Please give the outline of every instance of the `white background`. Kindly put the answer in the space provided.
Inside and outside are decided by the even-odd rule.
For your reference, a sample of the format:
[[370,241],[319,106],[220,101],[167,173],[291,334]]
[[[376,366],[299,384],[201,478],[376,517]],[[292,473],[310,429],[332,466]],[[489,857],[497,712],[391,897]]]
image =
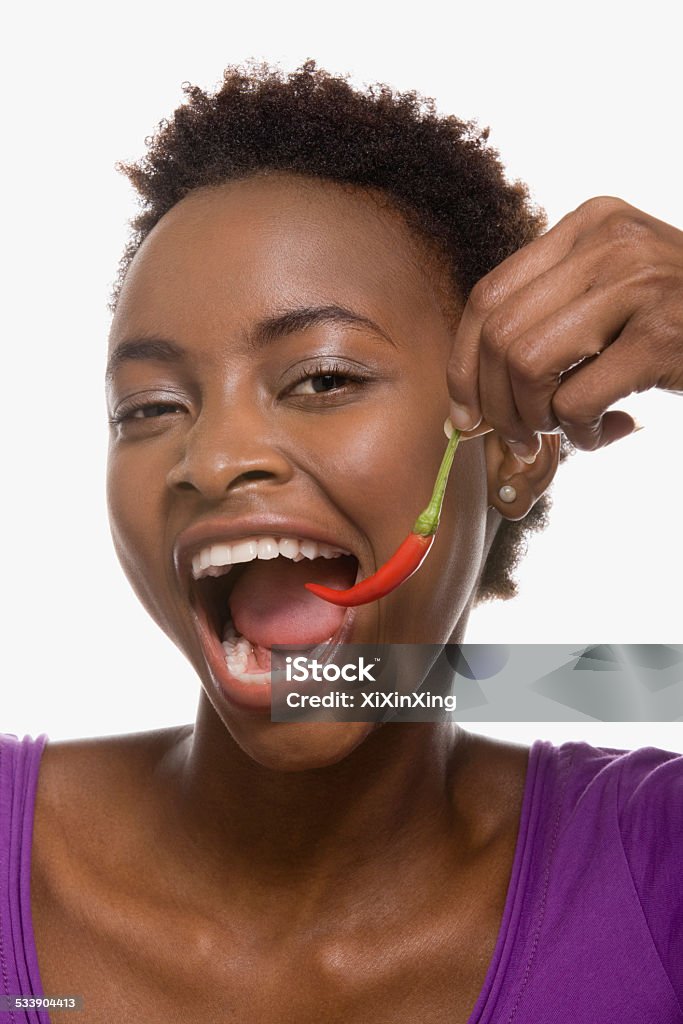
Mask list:
[[[489,125],[511,176],[525,179],[553,222],[591,195],[612,194],[681,227],[680,30],[671,0],[640,4],[581,2],[561,6],[539,2],[399,5],[385,3],[269,3],[256,4],[150,3],[15,5],[4,29],[2,133],[2,234],[5,294],[2,304],[3,567],[5,604],[0,683],[0,731],[62,738],[139,731],[193,720],[199,686],[188,664],[139,607],[116,562],[109,536],[104,499],[106,423],[102,381],[109,316],[105,306],[134,207],[133,192],[113,164],[143,155],[145,137],[181,101],[181,81],[217,86],[225,65],[256,57],[292,69],[311,56],[332,73],[350,72],[357,85],[378,81],[436,97],[440,111]],[[558,474],[551,527],[531,542],[517,601],[486,606],[472,617],[468,641],[514,643],[680,643],[681,399],[653,392],[617,403],[643,421],[645,430],[596,454],[579,453]],[[683,751],[683,725],[538,725],[484,726],[480,730],[530,741],[537,735],[627,747],[650,744]]]

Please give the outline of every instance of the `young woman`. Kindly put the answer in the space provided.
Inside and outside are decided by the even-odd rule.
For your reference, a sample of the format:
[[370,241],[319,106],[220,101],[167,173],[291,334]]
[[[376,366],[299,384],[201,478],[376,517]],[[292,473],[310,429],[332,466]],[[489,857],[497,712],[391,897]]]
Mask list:
[[[527,531],[543,523],[546,492],[569,445],[593,450],[633,431],[631,416],[607,408],[628,393],[652,387],[683,391],[683,234],[615,199],[592,199],[546,234],[522,187],[507,184],[496,156],[471,127],[387,88],[362,94],[308,64],[291,76],[229,69],[217,95],[188,88],[188,102],[158,131],[143,162],[126,168],[144,201],[117,285],[106,383],[111,432],[108,493],[114,543],[127,576],[148,612],[196,668],[202,687],[195,724],[158,732],[57,743],[5,736],[0,744],[0,960],[3,992],[83,996],[83,1022],[436,1022],[682,1022],[683,1013],[683,757],[655,748],[628,751],[538,741],[530,750],[441,724],[273,723],[264,671],[273,644],[461,642],[473,603],[513,592],[511,572]],[[433,550],[417,574],[384,599],[348,611],[321,601],[303,587],[312,580],[340,588],[369,575],[397,548],[430,493],[443,450],[447,414],[464,434]],[[16,1009],[9,1020],[48,1021],[47,1013]]]

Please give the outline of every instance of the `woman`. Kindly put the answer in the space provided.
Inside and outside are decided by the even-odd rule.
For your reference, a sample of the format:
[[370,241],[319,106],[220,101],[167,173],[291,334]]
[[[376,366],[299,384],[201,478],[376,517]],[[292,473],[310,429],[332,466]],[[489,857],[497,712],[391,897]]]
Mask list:
[[[310,65],[290,76],[230,69],[215,97],[189,88],[188,103],[160,128],[143,163],[126,169],[145,201],[115,292],[107,384],[111,437],[108,490],[113,538],[121,563],[147,611],[194,665],[202,683],[196,723],[170,730],[62,744],[4,738],[0,775],[4,829],[1,951],[5,991],[82,995],[85,1021],[533,1021],[683,1022],[683,758],[654,748],[625,752],[574,743],[524,748],[437,724],[273,723],[264,673],[273,644],[460,642],[474,601],[508,594],[524,531],[543,522],[545,494],[561,459],[560,431],[578,448],[593,449],[629,434],[636,425],[627,413],[605,410],[620,397],[651,386],[682,390],[682,233],[614,199],[592,200],[540,238],[542,219],[471,127],[385,89],[361,95]],[[319,600],[302,586],[311,580],[339,587],[370,575],[397,547],[430,492],[443,449],[443,422],[465,429],[433,551],[417,574],[385,599],[346,612]]]

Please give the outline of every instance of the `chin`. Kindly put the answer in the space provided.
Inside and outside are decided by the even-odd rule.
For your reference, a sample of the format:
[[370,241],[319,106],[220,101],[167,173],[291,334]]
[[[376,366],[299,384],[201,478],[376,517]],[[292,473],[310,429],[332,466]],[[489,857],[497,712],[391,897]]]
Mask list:
[[253,720],[246,722],[230,722],[225,724],[237,744],[251,760],[269,770],[294,773],[316,770],[337,764],[344,760],[378,728],[378,724],[365,722],[297,723],[274,723],[267,719]]

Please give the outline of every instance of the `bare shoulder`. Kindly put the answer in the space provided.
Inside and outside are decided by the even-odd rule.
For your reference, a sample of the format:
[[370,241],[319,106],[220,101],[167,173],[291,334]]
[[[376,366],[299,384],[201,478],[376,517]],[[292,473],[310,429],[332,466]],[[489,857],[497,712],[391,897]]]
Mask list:
[[477,830],[486,842],[498,834],[517,834],[527,779],[530,747],[473,733],[465,733],[464,742],[465,751],[462,768],[458,775],[458,787],[462,796],[454,793],[454,800],[462,813],[477,822]]
[[[124,839],[120,826],[128,808],[134,808],[140,797],[149,772],[164,752],[191,730],[191,725],[129,734],[50,741],[45,746],[41,760],[36,795],[33,846],[34,867],[39,871],[41,864],[72,861],[76,849],[84,850],[90,844],[101,846],[113,833]],[[118,820],[119,830],[115,830],[114,825]]]
[[52,934],[58,920],[65,929],[69,920],[87,919],[94,923],[94,908],[123,899],[136,889],[139,875],[145,872],[146,830],[150,821],[148,791],[150,775],[164,753],[192,727],[183,726],[146,732],[47,742],[43,752],[37,784],[32,846],[31,879],[33,912],[43,935]]
[[56,800],[63,806],[77,802],[81,802],[90,795],[98,796],[101,805],[102,787],[112,788],[122,785],[141,775],[141,771],[192,730],[191,724],[177,727],[119,735],[88,737],[47,742],[41,760],[37,796],[46,806]]
[[147,974],[159,949],[159,914],[149,916],[149,903],[154,910],[156,894],[147,892],[152,874],[145,855],[150,817],[145,801],[151,771],[165,752],[192,730],[190,726],[150,732],[49,742],[43,752],[37,788],[31,863],[31,913],[42,986],[45,992],[77,992],[83,996],[93,1022],[118,1020],[122,990],[129,994],[131,1003],[145,1008],[144,1020],[158,1020]]
[[513,790],[518,788],[521,781],[523,787],[527,771],[530,747],[523,744],[494,738],[480,734],[465,732],[465,742],[468,752],[469,768],[479,777],[484,776],[487,784],[495,778],[502,789]]

